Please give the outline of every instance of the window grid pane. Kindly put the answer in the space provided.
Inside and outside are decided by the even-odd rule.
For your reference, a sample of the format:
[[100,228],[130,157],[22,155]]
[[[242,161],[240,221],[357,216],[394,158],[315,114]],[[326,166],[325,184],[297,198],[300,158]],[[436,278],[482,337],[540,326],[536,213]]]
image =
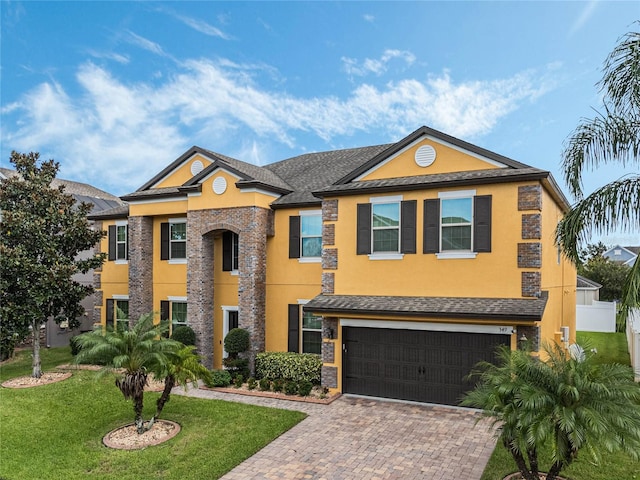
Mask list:
[[441,251],[471,251],[472,247],[472,226],[473,198],[455,198],[453,199],[443,199],[441,203]]
[[170,223],[170,259],[186,259],[186,223],[180,222],[182,223]]
[[307,238],[302,238],[302,257],[320,257],[322,254],[322,241],[321,237],[311,237]]
[[303,215],[301,218],[301,257],[320,257],[322,254],[322,219],[320,215]]
[[372,213],[373,217],[372,225],[374,228],[381,227],[399,227],[400,208],[398,203],[391,203],[387,204],[372,204]]
[[322,336],[321,332],[322,326],[322,318],[306,312],[302,316],[302,353],[309,353],[320,354],[321,350]]
[[172,314],[172,324],[187,324],[187,303],[181,302],[173,302],[171,306]]
[[379,229],[373,231],[373,252],[399,252],[399,229],[395,228],[396,229]]
[[442,250],[471,250],[471,226],[443,226],[442,231]]
[[116,330],[129,330],[129,302],[126,300],[120,300],[115,302],[116,310]]

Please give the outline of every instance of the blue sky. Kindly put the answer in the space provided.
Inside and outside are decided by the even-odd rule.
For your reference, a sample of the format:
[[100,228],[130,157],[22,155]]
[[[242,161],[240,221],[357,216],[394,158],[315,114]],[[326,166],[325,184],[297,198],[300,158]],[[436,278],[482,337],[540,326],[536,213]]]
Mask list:
[[[601,102],[595,83],[600,79],[602,63],[620,36],[633,29],[632,21],[640,19],[640,2],[70,2],[1,2],[1,166],[9,167],[10,150],[39,151],[44,158],[54,158],[61,163],[60,177],[89,183],[118,195],[132,192],[194,144],[255,164],[266,164],[303,153],[394,142],[424,124],[527,164],[550,171],[564,189],[560,161],[563,142],[583,116],[592,116]],[[610,166],[585,176],[587,192],[625,173]],[[638,232],[604,240],[640,244]]]

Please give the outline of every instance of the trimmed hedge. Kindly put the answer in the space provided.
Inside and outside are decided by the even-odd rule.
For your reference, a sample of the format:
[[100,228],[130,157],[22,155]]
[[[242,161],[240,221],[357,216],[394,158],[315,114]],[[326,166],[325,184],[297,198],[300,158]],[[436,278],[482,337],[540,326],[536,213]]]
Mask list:
[[236,358],[238,353],[246,352],[250,346],[250,335],[247,330],[240,328],[235,328],[230,330],[224,339],[224,350],[229,353],[230,357]]
[[320,384],[321,376],[322,361],[319,355],[313,354],[303,354],[291,352],[265,352],[257,354],[255,362],[256,377],[271,380],[282,379],[289,381],[298,382],[307,381],[313,384]]
[[207,383],[207,386],[212,387],[228,387],[231,383],[232,379],[231,375],[228,371],[224,370],[213,370],[211,373],[210,383]]
[[196,335],[193,329],[186,325],[181,325],[174,328],[171,338],[182,343],[186,346],[195,346],[196,342]]

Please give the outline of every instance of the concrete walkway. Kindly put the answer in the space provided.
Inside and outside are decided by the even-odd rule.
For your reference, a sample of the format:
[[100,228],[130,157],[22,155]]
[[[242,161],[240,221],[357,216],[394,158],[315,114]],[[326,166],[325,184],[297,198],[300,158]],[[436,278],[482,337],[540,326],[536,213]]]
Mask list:
[[322,405],[201,390],[176,389],[173,393],[203,398],[212,398],[306,412],[308,417],[221,478],[228,480],[264,479],[369,480],[378,479],[427,480],[479,480],[496,443],[485,422],[475,425],[478,414],[468,410],[345,396],[328,405]]

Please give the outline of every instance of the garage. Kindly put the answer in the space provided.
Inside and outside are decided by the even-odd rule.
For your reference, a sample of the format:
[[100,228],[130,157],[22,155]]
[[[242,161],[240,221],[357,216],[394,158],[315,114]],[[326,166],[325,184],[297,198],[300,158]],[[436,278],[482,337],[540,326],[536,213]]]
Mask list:
[[368,328],[342,325],[343,348],[342,391],[346,393],[440,404],[457,405],[463,393],[474,385],[463,379],[479,361],[493,361],[495,348],[499,345],[510,345],[510,335],[497,333],[480,333],[471,331],[446,331],[446,327],[436,330],[421,329],[415,330],[392,328]]

